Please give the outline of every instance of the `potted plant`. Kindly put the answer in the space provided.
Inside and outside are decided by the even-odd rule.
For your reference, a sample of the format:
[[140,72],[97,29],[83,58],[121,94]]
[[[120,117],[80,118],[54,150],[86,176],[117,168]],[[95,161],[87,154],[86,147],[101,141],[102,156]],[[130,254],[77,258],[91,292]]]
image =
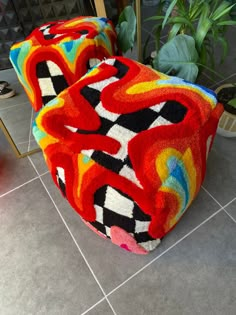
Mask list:
[[222,103],[224,107],[224,111],[222,116],[221,116],[217,131],[217,133],[223,136],[228,137],[236,137],[236,84],[224,84],[217,88],[216,91],[218,97],[218,101]]
[[124,7],[123,11],[120,13],[116,27],[117,36],[118,46],[122,53],[126,53],[128,50],[133,48],[135,40],[136,32],[136,16],[132,5],[129,5]]
[[[156,69],[162,72],[178,76],[189,81],[195,82],[199,77],[202,71],[206,69],[214,74],[215,67],[214,50],[217,44],[220,44],[222,48],[222,55],[221,62],[223,62],[227,54],[228,46],[225,36],[228,26],[236,24],[229,15],[234,7],[230,2],[217,0],[175,0],[169,1],[169,7],[163,15],[163,7],[167,2],[163,0],[160,0],[157,15],[148,19],[156,22],[154,29],[156,40],[156,53],[153,57],[152,66]],[[165,44],[161,47],[161,36],[168,28],[168,36]],[[144,51],[144,59],[145,53],[148,43],[146,43]]]

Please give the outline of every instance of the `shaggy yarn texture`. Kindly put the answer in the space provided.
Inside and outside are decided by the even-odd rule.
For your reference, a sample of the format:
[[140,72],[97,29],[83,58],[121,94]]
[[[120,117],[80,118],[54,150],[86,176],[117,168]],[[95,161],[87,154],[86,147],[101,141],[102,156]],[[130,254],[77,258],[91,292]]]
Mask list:
[[107,18],[89,17],[80,17],[65,21],[56,21],[47,23],[37,28],[22,42],[16,44],[11,47],[10,55],[10,59],[19,79],[25,90],[33,107],[37,111],[45,104],[56,96],[67,87],[73,84],[95,65],[105,58],[115,55],[117,53],[116,42],[117,35],[111,21]]
[[53,180],[64,196],[92,230],[123,248],[138,254],[145,254],[154,249],[165,235],[175,226],[197,195],[205,175],[207,157],[214,138],[219,118],[223,110],[222,105],[217,103],[215,93],[201,86],[159,73],[137,62],[121,57],[115,57],[105,60],[96,66],[83,77],[52,100],[38,113],[33,129],[35,138],[42,149]]

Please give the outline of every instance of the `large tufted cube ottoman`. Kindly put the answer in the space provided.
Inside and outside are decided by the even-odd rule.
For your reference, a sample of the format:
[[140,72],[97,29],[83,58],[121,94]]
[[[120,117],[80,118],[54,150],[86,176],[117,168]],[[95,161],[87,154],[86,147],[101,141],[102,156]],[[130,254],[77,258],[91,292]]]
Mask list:
[[33,107],[37,111],[45,104],[52,99],[67,87],[74,83],[96,64],[105,58],[112,56],[116,54],[116,33],[111,21],[107,18],[89,17],[80,17],[65,21],[60,21],[47,23],[36,29],[27,37],[25,41],[13,45],[10,52],[10,59],[25,90]]
[[45,158],[54,181],[71,205],[89,226],[101,236],[108,238],[114,243],[127,250],[140,254],[145,254],[157,246],[161,238],[175,226],[198,193],[205,174],[207,156],[215,134],[219,118],[223,110],[222,105],[218,103],[213,92],[197,85],[159,73],[141,64],[122,57],[114,57],[104,61],[46,105],[38,114],[33,129],[34,136],[43,150]]

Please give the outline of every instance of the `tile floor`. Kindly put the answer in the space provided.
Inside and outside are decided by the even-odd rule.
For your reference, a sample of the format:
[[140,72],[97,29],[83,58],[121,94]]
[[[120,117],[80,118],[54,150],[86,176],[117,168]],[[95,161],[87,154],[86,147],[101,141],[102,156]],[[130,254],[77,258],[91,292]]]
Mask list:
[[[196,315],[234,315],[236,308],[236,170],[235,166],[236,148],[236,139],[228,139],[217,136],[209,157],[206,177],[199,195],[174,230],[166,236],[160,246],[148,256],[137,256],[120,249],[109,242],[100,238],[87,228],[55,187],[47,170],[41,153],[22,159],[16,159],[2,132],[0,133],[0,315],[50,314],[71,315],[75,314],[104,315],[116,314],[121,315]],[[6,109],[12,107],[19,108],[28,103],[25,95],[17,82],[13,71],[8,70],[0,73],[13,84],[20,94],[13,98],[0,102],[0,117]],[[227,73],[226,80],[233,77],[235,69],[231,73]]]

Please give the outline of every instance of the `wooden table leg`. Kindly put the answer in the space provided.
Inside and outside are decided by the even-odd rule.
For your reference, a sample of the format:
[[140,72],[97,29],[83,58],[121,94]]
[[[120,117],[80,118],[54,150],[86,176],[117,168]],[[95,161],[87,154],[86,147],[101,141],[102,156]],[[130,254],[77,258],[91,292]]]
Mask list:
[[105,7],[104,0],[94,0],[95,7],[97,16],[100,17],[106,17],[106,12]]

